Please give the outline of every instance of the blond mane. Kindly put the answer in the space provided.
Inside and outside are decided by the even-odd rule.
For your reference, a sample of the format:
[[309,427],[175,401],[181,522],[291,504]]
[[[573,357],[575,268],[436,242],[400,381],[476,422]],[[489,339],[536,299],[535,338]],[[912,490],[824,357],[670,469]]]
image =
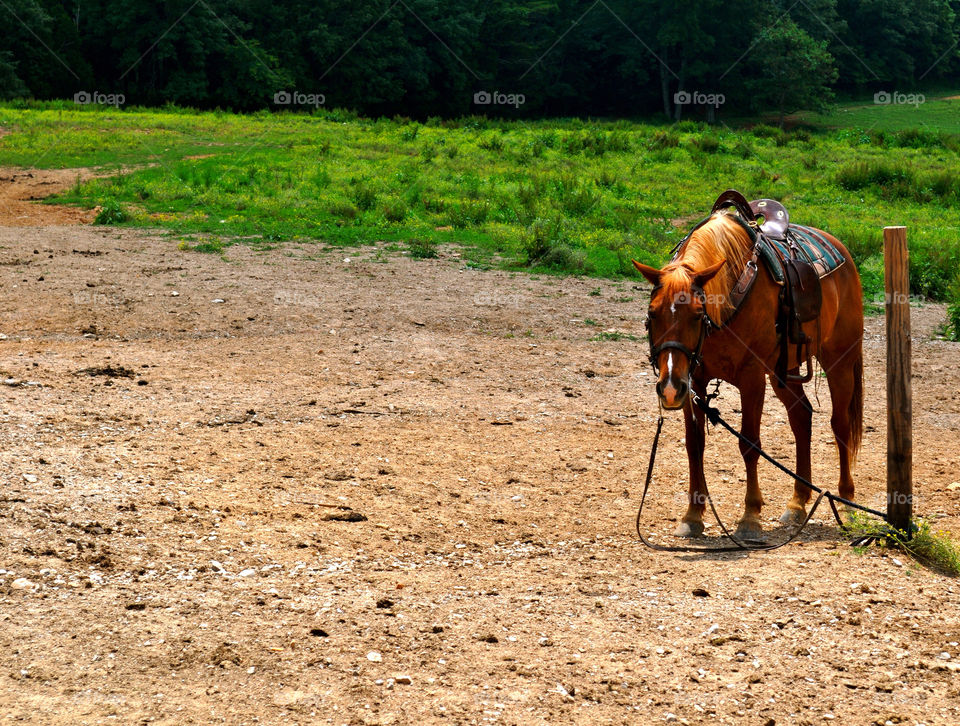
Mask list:
[[733,310],[729,294],[744,268],[749,257],[752,243],[746,230],[724,210],[713,215],[708,222],[695,231],[680,252],[679,256],[663,268],[660,282],[666,294],[671,295],[689,290],[695,276],[700,271],[722,260],[727,262],[717,275],[705,285],[704,290],[707,297],[707,312],[714,321],[720,322],[724,320],[727,312]]

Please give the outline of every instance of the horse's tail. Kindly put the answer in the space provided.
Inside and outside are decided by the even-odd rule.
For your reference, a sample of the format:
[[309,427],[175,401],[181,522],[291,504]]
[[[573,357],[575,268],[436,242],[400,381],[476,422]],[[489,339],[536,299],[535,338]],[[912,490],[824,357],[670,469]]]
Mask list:
[[863,400],[864,396],[863,385],[863,354],[861,341],[853,366],[853,394],[850,401],[848,411],[850,426],[850,443],[849,450],[851,455],[854,460],[860,448],[863,431]]

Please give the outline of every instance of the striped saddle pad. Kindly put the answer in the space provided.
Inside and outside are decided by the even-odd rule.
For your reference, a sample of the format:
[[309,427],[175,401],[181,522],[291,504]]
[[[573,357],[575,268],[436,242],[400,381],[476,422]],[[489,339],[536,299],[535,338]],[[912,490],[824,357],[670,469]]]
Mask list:
[[784,272],[781,259],[794,256],[811,264],[820,278],[827,276],[844,264],[845,259],[833,244],[829,242],[820,230],[800,225],[790,224],[785,239],[780,240],[763,237],[765,244],[761,244],[761,255],[775,280],[782,285],[784,281]]

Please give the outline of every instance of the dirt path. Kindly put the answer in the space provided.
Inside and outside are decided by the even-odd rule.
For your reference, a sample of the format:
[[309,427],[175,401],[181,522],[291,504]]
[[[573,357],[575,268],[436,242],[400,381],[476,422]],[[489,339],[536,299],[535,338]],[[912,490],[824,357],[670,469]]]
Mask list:
[[[680,723],[813,724],[958,723],[959,583],[914,567],[903,557],[853,553],[823,516],[803,541],[768,555],[673,556],[646,551],[631,532],[655,414],[642,342],[589,340],[600,330],[642,335],[643,294],[628,283],[543,279],[466,269],[458,259],[380,261],[373,251],[291,246],[265,253],[230,247],[225,257],[178,251],[171,239],[100,227],[0,228],[0,414],[7,440],[0,455],[0,714],[30,723],[457,723]],[[928,340],[944,311],[932,306],[915,312],[917,509],[960,532],[960,492],[947,489],[958,477],[958,345]],[[858,472],[858,495],[874,504],[883,491],[884,445],[881,319],[872,318],[867,343],[867,434]],[[670,531],[685,477],[680,421],[670,419],[648,529]],[[742,465],[733,442],[711,432],[707,469],[726,515],[734,518],[742,497]],[[825,386],[814,432],[816,480],[832,485],[835,475]],[[785,417],[769,399],[764,442],[784,456],[791,448]],[[761,466],[770,519],[781,512],[790,487],[771,467]],[[735,416],[736,403],[728,392],[722,405]]]
[[98,211],[60,205],[38,204],[37,201],[69,189],[78,179],[87,180],[96,174],[92,169],[28,169],[0,167],[0,226],[17,227],[34,227],[50,225],[88,224],[93,221]]

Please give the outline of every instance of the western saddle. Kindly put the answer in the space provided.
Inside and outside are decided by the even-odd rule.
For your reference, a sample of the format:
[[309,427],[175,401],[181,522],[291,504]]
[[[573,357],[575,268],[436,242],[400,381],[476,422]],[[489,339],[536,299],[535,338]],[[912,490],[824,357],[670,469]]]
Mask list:
[[[820,280],[844,264],[845,258],[825,237],[819,230],[790,223],[788,210],[779,202],[771,199],[749,201],[737,190],[727,190],[718,197],[707,217],[694,230],[706,223],[714,213],[732,208],[735,212],[732,217],[744,227],[754,244],[751,257],[730,293],[735,315],[752,287],[758,273],[761,258],[774,280],[781,287],[776,324],[780,350],[774,373],[777,386],[784,387],[790,382],[808,382],[813,376],[812,358],[815,341],[819,345],[819,322],[816,341],[805,333],[802,324],[818,319],[822,302]],[[788,347],[791,343],[797,346],[797,361],[806,361],[806,372],[788,372]],[[689,233],[674,251],[675,256],[689,237]]]

